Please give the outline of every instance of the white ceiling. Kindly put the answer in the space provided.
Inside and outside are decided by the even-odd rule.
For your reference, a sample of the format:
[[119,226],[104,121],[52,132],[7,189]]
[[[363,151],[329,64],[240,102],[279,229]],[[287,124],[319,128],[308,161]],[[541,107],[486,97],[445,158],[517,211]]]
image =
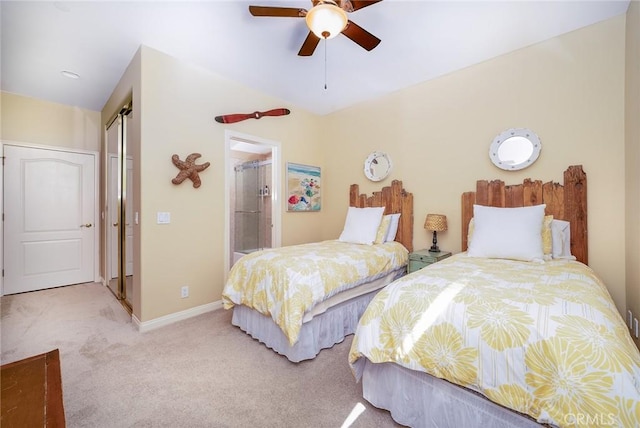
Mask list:
[[[308,32],[304,19],[252,17],[248,11],[248,4],[311,8],[311,1],[124,1],[37,2],[1,0],[0,4],[1,24],[1,89],[5,91],[97,111],[101,110],[140,45],[146,45],[274,96],[293,106],[324,114],[416,84],[626,12],[630,0],[510,1],[423,1],[385,0],[349,14],[349,19],[383,40],[378,47],[368,52],[342,35],[326,42],[326,79],[328,87],[325,91],[325,46],[322,41],[312,57],[298,57],[297,53]],[[75,81],[60,74],[63,69],[77,73],[81,77]],[[289,106],[273,105],[262,109]]]

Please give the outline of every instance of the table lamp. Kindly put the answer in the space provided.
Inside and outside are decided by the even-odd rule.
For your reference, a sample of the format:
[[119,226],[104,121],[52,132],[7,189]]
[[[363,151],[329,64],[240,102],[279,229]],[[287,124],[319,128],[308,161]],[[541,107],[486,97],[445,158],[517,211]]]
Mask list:
[[437,245],[437,232],[447,231],[447,223],[446,216],[441,214],[427,214],[424,226],[425,229],[433,231],[433,244],[429,250],[431,252],[439,252],[440,250]]

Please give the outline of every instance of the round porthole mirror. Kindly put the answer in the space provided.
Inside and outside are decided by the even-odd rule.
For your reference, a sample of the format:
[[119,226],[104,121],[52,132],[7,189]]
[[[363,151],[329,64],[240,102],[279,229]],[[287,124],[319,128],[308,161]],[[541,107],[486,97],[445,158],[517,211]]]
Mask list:
[[392,163],[390,157],[386,153],[380,152],[373,152],[366,158],[364,165],[364,172],[367,178],[372,181],[380,181],[388,176],[392,168]]
[[525,128],[513,128],[505,131],[496,136],[491,145],[489,152],[490,158],[494,165],[504,170],[518,170],[523,169],[531,165],[536,161],[540,154],[541,148],[541,143],[539,137],[529,129]]

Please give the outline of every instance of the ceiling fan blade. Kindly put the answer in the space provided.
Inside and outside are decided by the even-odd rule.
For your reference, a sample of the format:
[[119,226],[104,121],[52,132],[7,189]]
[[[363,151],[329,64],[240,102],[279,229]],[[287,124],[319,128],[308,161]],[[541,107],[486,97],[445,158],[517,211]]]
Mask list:
[[313,32],[309,31],[309,33],[307,37],[303,43],[298,53],[298,56],[311,56],[314,52],[320,40]]
[[299,8],[278,7],[266,6],[249,6],[249,11],[253,16],[274,17],[305,17],[307,13],[307,10]]
[[368,51],[370,51],[376,47],[380,42],[381,40],[361,27],[349,20],[345,29],[341,32],[350,39]]
[[350,12],[358,10],[371,5],[379,2],[383,0],[349,0],[346,2],[351,3],[351,8]]

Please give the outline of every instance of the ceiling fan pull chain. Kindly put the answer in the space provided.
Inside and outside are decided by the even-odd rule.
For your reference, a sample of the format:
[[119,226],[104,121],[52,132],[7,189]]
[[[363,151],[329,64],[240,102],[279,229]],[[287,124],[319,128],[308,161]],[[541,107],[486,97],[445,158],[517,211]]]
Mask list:
[[324,42],[324,81],[325,79],[324,85],[324,89],[327,90],[327,40],[325,37]]

